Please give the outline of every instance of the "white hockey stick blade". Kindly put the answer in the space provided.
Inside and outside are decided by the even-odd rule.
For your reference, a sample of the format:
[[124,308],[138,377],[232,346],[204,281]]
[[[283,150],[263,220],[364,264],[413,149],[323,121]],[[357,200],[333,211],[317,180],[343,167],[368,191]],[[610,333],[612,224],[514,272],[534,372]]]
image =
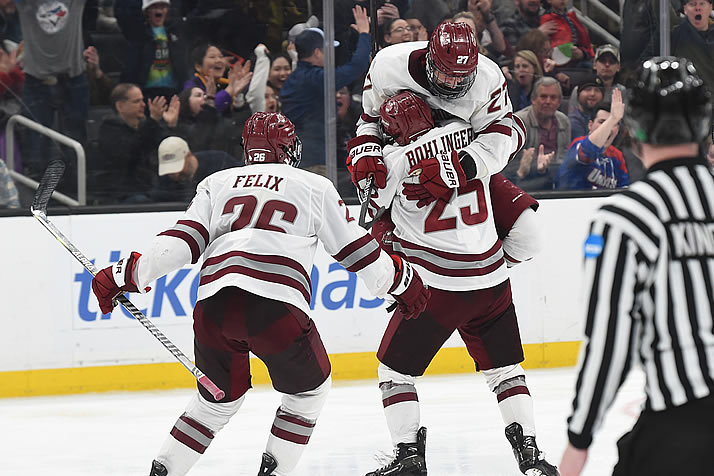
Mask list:
[[[131,301],[123,295],[119,295],[115,300],[123,306],[174,356],[218,402],[225,397],[225,393],[208,377],[190,361],[187,356],[170,341]],[[94,276],[98,271],[97,267],[79,250],[63,234],[54,224],[49,221],[46,215],[46,204],[60,178],[54,179],[57,169],[50,170],[50,176],[46,181],[47,171],[43,177],[32,205],[31,210],[32,214],[57,240],[67,250]],[[62,171],[65,165],[61,161]]]

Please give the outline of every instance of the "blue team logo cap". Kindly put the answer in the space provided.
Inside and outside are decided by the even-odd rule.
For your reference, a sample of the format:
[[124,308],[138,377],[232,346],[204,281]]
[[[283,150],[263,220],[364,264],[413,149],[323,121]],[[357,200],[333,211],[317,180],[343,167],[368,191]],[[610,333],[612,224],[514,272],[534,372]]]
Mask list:
[[584,254],[585,258],[596,258],[602,253],[604,245],[604,238],[600,235],[594,234],[590,234],[585,241],[584,246]]

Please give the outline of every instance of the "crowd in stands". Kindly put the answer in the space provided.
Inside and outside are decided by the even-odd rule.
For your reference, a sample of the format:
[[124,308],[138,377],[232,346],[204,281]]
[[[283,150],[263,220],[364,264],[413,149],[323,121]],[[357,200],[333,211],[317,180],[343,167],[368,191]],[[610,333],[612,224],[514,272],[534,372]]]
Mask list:
[[[294,123],[303,145],[302,168],[326,175],[324,124],[324,26],[318,17],[322,3],[290,0],[220,2],[201,0],[0,0],[0,125],[19,112],[82,143],[87,155],[88,199],[91,204],[146,203],[189,200],[196,183],[210,172],[242,163],[241,130],[246,119],[255,111],[281,111]],[[446,19],[470,25],[484,54],[503,69],[513,110],[528,126],[527,144],[503,171],[508,178],[529,192],[621,188],[638,179],[643,172],[627,127],[621,124],[624,86],[635,64],[659,51],[659,1],[624,0],[619,48],[589,29],[567,0],[378,0],[378,10],[370,13],[368,0],[334,0],[335,69],[338,188],[344,196],[356,196],[344,162],[361,108],[361,92],[375,39],[381,49],[402,42],[426,41],[437,24]],[[714,91],[714,24],[711,0],[671,0],[671,53],[691,59],[709,88]],[[76,179],[77,162],[70,150],[33,131],[20,130],[14,151],[16,171],[38,180],[50,159],[61,156]],[[0,160],[0,207],[19,207],[18,196],[4,163]],[[714,145],[703,144],[703,152],[714,165]],[[378,31],[371,31],[370,14],[376,14]],[[4,126],[0,131],[0,151],[5,152]]]

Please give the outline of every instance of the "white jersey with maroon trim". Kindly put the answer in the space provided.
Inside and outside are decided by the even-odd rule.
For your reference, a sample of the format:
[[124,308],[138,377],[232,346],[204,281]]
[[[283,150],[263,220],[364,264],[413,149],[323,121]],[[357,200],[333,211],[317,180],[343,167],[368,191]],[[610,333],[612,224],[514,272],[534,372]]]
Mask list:
[[203,256],[204,262],[200,272],[198,300],[206,299],[226,286],[235,286],[264,297],[289,303],[308,313],[311,294],[310,274],[318,240],[322,241],[327,252],[349,271],[357,272],[374,295],[384,297],[393,283],[395,270],[392,258],[388,256],[350,214],[331,182],[322,176],[283,164],[255,164],[224,170],[209,176],[198,185],[196,195],[186,211],[176,225],[155,237],[151,248],[138,261],[135,279],[140,290],[155,279],[188,263],[195,263]]
[[490,177],[470,180],[465,186],[454,191],[448,203],[440,200],[422,208],[417,208],[416,201],[408,201],[402,193],[404,182],[416,182],[418,177],[408,177],[408,172],[419,160],[432,157],[437,153],[448,153],[461,142],[469,140],[473,133],[467,122],[454,121],[441,127],[434,128],[414,142],[403,147],[388,145],[384,147],[384,157],[388,172],[386,187],[372,196],[370,206],[375,207],[383,206],[391,208],[391,218],[395,226],[394,250],[405,254],[418,271],[424,283],[432,287],[444,290],[460,291],[489,288],[507,280],[507,267],[500,241],[497,235],[489,191]]
[[506,81],[498,65],[485,56],[479,54],[476,79],[466,95],[456,99],[444,99],[434,96],[428,89],[424,65],[428,41],[419,41],[392,45],[381,50],[372,61],[364,84],[362,100],[363,112],[357,124],[357,135],[369,135],[383,138],[378,126],[380,105],[388,98],[404,90],[410,90],[426,100],[432,109],[444,111],[471,124],[473,132],[470,141],[461,145],[458,149],[467,151],[475,161],[477,168],[477,178],[487,177],[502,170],[508,162],[511,147],[512,107],[508,98]]

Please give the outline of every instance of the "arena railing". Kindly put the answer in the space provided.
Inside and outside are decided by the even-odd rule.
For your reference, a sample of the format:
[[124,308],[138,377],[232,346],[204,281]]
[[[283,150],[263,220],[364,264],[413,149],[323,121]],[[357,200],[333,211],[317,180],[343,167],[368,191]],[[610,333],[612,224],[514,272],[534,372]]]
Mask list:
[[5,129],[6,138],[4,156],[10,175],[14,181],[36,190],[40,183],[15,171],[14,165],[15,139],[14,132],[16,123],[26,127],[46,136],[55,141],[74,149],[77,159],[77,200],[55,191],[51,197],[66,205],[86,205],[86,159],[83,146],[77,141],[71,138],[21,115],[17,114],[11,116],[8,120]]

